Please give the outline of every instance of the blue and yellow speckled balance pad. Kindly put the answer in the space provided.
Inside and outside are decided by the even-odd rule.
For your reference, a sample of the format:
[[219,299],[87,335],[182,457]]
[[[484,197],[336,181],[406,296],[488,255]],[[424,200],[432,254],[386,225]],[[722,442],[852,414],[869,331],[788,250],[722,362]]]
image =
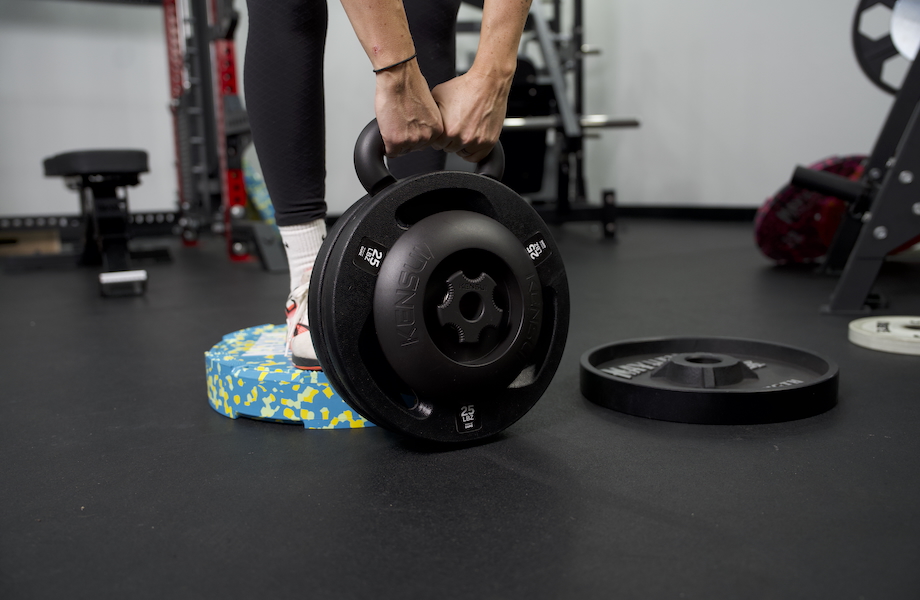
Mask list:
[[302,423],[307,429],[342,429],[374,426],[350,408],[333,389],[322,372],[303,370],[294,367],[289,357],[284,354],[286,326],[269,324],[249,328],[225,335],[221,341],[205,354],[209,403],[219,414],[235,419],[241,416],[262,420],[289,423]]

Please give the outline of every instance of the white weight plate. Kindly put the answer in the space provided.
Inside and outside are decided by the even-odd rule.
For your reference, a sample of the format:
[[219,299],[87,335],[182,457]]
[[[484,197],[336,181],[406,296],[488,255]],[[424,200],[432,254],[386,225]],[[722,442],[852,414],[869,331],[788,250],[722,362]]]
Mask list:
[[920,356],[920,316],[876,316],[858,319],[850,323],[848,336],[850,341],[855,344],[870,349],[887,352]]

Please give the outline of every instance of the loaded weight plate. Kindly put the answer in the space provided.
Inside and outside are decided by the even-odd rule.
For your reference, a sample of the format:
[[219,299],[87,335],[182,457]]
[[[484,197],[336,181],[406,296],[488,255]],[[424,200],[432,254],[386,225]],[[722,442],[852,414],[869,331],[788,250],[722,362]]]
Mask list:
[[848,339],[856,345],[870,349],[899,354],[920,355],[920,316],[876,316],[854,320],[849,324]]
[[[324,313],[317,306],[320,297],[319,290],[326,278],[335,279],[327,275],[331,250],[338,247],[338,241],[343,230],[360,211],[366,207],[368,197],[364,197],[352,205],[336,221],[332,228],[328,232],[315,260],[314,267],[311,278],[308,307],[308,314],[313,344],[324,373],[333,388],[338,391],[344,389],[343,383],[338,376],[338,365],[333,363],[333,357],[325,350],[328,344],[320,316]],[[369,416],[367,409],[358,401],[353,398],[346,402],[373,423],[373,417]]]
[[780,422],[812,416],[828,410],[837,403],[838,367],[829,360],[804,350],[762,341],[731,338],[707,338],[677,337],[631,340],[602,346],[586,352],[581,359],[581,391],[585,397],[595,403],[620,412],[659,420],[706,424],[747,424]]
[[377,278],[374,297],[374,317],[378,340],[389,363],[403,381],[418,394],[431,397],[473,397],[485,389],[502,389],[510,385],[527,365],[527,354],[538,344],[542,327],[543,295],[533,260],[524,250],[525,244],[495,220],[474,211],[448,210],[423,218],[402,235],[388,252]]
[[[351,406],[374,423],[416,438],[442,442],[468,442],[497,434],[523,416],[544,393],[561,359],[568,327],[568,288],[561,256],[542,220],[522,198],[505,186],[482,173],[440,172],[387,181],[362,168],[359,152],[366,140],[366,129],[356,147],[356,166],[363,185],[374,192],[358,201],[332,228],[317,258],[310,285],[309,318],[317,355],[331,384]],[[468,245],[456,241],[455,228],[493,231],[494,235],[470,236]],[[402,348],[424,338],[429,351],[401,359]],[[471,325],[485,318],[485,326],[468,327],[456,320],[462,316]],[[378,294],[392,294],[389,300],[374,301]],[[459,304],[448,302],[452,289]],[[428,368],[441,376],[426,378]],[[375,172],[388,174],[383,166]]]

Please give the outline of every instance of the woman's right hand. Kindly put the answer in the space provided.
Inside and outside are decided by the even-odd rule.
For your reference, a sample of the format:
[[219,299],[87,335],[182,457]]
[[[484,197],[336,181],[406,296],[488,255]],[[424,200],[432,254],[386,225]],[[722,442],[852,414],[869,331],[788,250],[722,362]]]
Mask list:
[[429,90],[427,83],[414,59],[406,63],[376,74],[375,111],[378,123],[384,142],[386,156],[392,158],[404,155],[428,146],[443,134],[443,124],[440,110]]

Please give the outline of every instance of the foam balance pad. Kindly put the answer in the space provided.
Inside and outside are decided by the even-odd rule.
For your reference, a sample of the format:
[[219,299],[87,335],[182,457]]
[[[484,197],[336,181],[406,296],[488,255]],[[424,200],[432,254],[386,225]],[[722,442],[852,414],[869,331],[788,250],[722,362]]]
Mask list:
[[238,331],[227,335],[205,354],[208,396],[211,407],[222,415],[235,419],[241,416],[255,419],[288,423],[302,423],[307,429],[342,429],[374,426],[350,408],[331,386],[322,372],[297,369],[285,353],[286,326],[267,324]]

